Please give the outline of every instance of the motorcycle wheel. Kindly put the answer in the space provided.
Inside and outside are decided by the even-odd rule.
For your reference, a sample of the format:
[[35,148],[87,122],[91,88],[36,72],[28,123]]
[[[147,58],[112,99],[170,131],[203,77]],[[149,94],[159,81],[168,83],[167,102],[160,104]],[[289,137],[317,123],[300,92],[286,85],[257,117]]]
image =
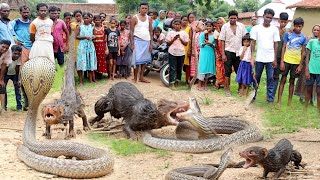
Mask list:
[[165,86],[169,86],[169,65],[168,63],[164,65],[160,71],[160,78],[162,82]]

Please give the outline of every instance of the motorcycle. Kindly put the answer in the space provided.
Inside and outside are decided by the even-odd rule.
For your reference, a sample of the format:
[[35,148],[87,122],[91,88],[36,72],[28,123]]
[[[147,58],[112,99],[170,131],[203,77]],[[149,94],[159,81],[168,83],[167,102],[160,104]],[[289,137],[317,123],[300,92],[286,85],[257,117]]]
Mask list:
[[168,47],[167,43],[162,43],[160,46],[152,50],[151,56],[152,54],[152,59],[151,63],[147,64],[145,68],[144,75],[145,76],[147,76],[150,71],[159,72],[161,81],[165,86],[169,86],[169,72],[168,53]]

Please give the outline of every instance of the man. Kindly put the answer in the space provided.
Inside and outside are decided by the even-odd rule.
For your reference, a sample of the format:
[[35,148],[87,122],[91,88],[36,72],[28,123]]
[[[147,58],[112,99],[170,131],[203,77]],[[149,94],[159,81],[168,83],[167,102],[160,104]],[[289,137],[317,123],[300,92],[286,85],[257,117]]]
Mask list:
[[273,102],[274,100],[273,91],[274,87],[273,76],[274,72],[274,68],[277,67],[277,57],[278,43],[280,40],[279,31],[276,26],[270,24],[272,20],[275,13],[272,9],[266,8],[263,16],[264,20],[263,24],[260,24],[253,27],[250,34],[252,40],[251,43],[251,51],[254,55],[255,46],[257,42],[257,47],[256,60],[252,55],[251,63],[253,68],[255,66],[255,76],[258,84],[259,84],[264,67],[266,67],[267,89],[267,102]]
[[55,63],[54,57],[53,46],[53,41],[52,30],[53,22],[51,19],[47,18],[48,5],[43,3],[39,3],[36,7],[38,15],[38,16],[30,25],[30,39],[33,43],[33,45],[30,51],[29,59],[31,59],[37,57],[46,57],[54,63]]
[[62,66],[64,63],[64,53],[67,53],[68,51],[68,46],[64,47],[63,34],[64,32],[66,35],[66,44],[68,44],[69,34],[69,32],[65,23],[63,20],[58,19],[58,8],[55,6],[51,6],[49,9],[49,14],[50,18],[53,22],[53,28],[52,35],[54,40],[53,43],[54,56],[57,60],[59,65]]
[[229,22],[223,25],[218,39],[223,42],[221,43],[222,47],[222,60],[224,61],[225,75],[225,87],[226,95],[227,97],[231,96],[230,87],[230,77],[232,73],[232,68],[233,66],[235,72],[237,72],[240,63],[239,52],[240,49],[242,45],[242,38],[247,32],[244,25],[242,23],[238,22],[237,23],[238,16],[238,12],[234,10],[233,10],[228,13],[229,18]]
[[7,65],[11,63],[12,61],[11,56],[11,52],[9,49],[11,42],[8,40],[0,40],[0,99],[2,110],[2,112],[5,112],[5,93],[6,91],[4,79],[6,74]]
[[0,40],[10,40],[11,42],[11,44],[15,44],[14,38],[14,34],[11,30],[10,25],[10,19],[8,18],[10,13],[10,7],[9,5],[5,3],[1,3],[0,6]]
[[[29,20],[30,16],[30,10],[28,6],[24,5],[19,8],[19,9],[21,17],[16,19],[11,22],[11,26],[16,37],[17,38],[16,43],[22,48],[21,57],[21,68],[25,62],[29,59],[29,55],[31,47],[32,47],[32,43],[30,39],[30,32],[29,32],[31,21]],[[24,100],[24,106],[23,110],[27,111],[28,107],[28,100],[23,86],[21,86],[23,96]]]
[[248,33],[250,33],[253,26],[254,27],[256,24],[257,26],[257,17],[256,16],[252,16],[251,19],[251,26],[247,27],[246,29]]
[[138,14],[132,17],[131,23],[130,26],[130,35],[131,49],[133,53],[132,56],[132,64],[134,67],[134,82],[137,82],[137,78],[139,69],[140,69],[140,75],[139,80],[140,82],[149,83],[143,76],[145,68],[145,64],[150,63],[151,61],[152,41],[152,18],[150,18],[147,14],[149,6],[148,3],[142,2],[144,3],[140,3],[140,9]]

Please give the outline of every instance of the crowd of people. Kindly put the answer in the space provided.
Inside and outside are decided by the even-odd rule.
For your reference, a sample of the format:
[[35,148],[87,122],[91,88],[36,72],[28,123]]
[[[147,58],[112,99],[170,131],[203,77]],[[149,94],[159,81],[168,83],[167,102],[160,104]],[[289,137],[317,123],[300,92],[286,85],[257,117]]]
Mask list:
[[[248,27],[238,21],[238,12],[233,10],[228,13],[228,23],[222,16],[214,20],[197,18],[195,13],[191,12],[185,15],[178,12],[161,10],[157,11],[149,11],[148,3],[140,3],[138,14],[125,16],[124,20],[118,20],[113,15],[108,19],[105,13],[93,14],[79,10],[72,12],[65,12],[60,20],[60,8],[41,3],[36,6],[38,16],[31,22],[30,17],[30,8],[24,4],[19,10],[22,17],[9,21],[10,6],[2,2],[0,9],[0,62],[1,66],[0,83],[0,96],[2,111],[6,111],[7,107],[6,87],[8,80],[12,79],[15,89],[17,105],[17,110],[22,110],[20,88],[22,91],[24,99],[24,110],[28,109],[28,100],[20,83],[19,70],[27,60],[35,57],[44,56],[63,67],[65,60],[65,55],[69,50],[70,33],[75,33],[76,38],[74,46],[76,68],[80,85],[84,84],[83,77],[87,78],[93,83],[103,78],[103,74],[107,74],[110,80],[122,77],[127,78],[131,73],[133,67],[133,82],[150,83],[143,75],[146,64],[151,63],[151,50],[165,42],[169,45],[169,82],[171,89],[181,85],[183,70],[185,74],[185,83],[189,84],[192,78],[198,78],[197,90],[202,91],[208,91],[208,80],[214,77],[215,81],[214,88],[217,90],[223,87],[227,97],[231,95],[230,84],[238,83],[238,96],[248,96],[250,86],[254,83],[259,84],[265,66],[266,68],[267,91],[266,98],[267,102],[275,102],[277,88],[278,92],[277,102],[281,104],[283,90],[289,73],[289,97],[288,104],[291,105],[293,94],[298,95],[305,104],[305,110],[309,103],[314,103],[317,98],[318,109],[320,113],[320,25],[315,25],[312,30],[312,37],[306,37],[301,31],[304,25],[304,21],[301,17],[294,19],[292,28],[286,28],[289,16],[285,11],[279,15],[279,27],[274,26],[271,22],[276,13],[271,9],[265,9],[263,17],[263,23],[257,24],[257,17],[251,17],[252,25]],[[166,27],[166,19],[172,19],[170,26]],[[236,74],[235,82],[231,78],[232,73]],[[298,79],[295,87],[296,78]]]

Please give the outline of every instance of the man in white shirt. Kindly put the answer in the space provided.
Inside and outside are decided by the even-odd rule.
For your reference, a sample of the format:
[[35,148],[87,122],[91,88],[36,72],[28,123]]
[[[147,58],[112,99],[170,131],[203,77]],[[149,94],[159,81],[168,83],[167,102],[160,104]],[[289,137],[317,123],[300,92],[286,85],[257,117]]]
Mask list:
[[277,67],[277,55],[278,43],[280,40],[279,31],[276,26],[270,24],[273,18],[274,14],[275,14],[273,10],[268,8],[264,12],[263,19],[264,17],[264,23],[260,24],[253,27],[250,33],[251,40],[251,48],[252,54],[254,54],[255,46],[257,41],[257,47],[256,60],[252,55],[251,63],[253,68],[255,66],[255,74],[258,85],[260,82],[261,76],[265,66],[266,67],[267,87],[267,102],[273,102],[274,100],[273,92],[274,86],[273,78],[274,68]]
[[234,10],[233,10],[229,12],[229,22],[223,25],[219,36],[219,40],[222,41],[222,60],[224,61],[225,75],[225,87],[226,95],[227,97],[231,95],[229,86],[230,84],[230,77],[232,73],[232,68],[233,66],[235,72],[237,72],[240,63],[239,52],[240,48],[242,45],[242,38],[247,32],[245,27],[242,23],[238,22],[237,23],[238,16],[238,12]]

